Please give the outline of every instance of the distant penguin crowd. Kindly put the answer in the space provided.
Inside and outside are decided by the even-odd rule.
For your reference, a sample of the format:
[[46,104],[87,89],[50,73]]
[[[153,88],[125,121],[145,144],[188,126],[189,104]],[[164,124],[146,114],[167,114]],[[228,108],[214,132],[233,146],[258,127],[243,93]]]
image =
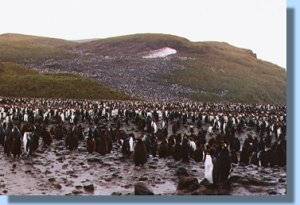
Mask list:
[[204,171],[207,181],[214,184],[224,183],[227,179],[234,164],[245,166],[250,164],[263,167],[286,167],[286,105],[226,103],[169,102],[117,101],[68,100],[56,99],[6,98],[0,98],[0,142],[5,156],[17,159],[21,157],[33,157],[36,150],[49,147],[56,141],[60,141],[64,143],[66,150],[76,151],[80,144],[84,146],[88,154],[106,155],[115,150],[121,153],[124,159],[132,160],[135,166],[144,166],[150,157],[167,158],[188,163],[192,160],[198,163],[204,163]]

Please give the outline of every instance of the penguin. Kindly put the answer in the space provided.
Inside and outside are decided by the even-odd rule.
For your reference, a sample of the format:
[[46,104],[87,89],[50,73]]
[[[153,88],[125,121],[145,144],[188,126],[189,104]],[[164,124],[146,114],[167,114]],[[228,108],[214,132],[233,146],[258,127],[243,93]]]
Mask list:
[[259,162],[258,153],[257,152],[253,152],[253,153],[250,160],[250,164],[255,164],[253,165],[259,166]]
[[159,144],[158,148],[158,152],[159,158],[164,158],[168,157],[169,153],[168,152],[168,146],[166,138],[165,140],[164,138],[160,144]]
[[96,147],[96,152],[97,152],[102,155],[105,155],[107,153],[106,146],[107,148],[106,144],[106,140],[104,136],[102,135],[95,137]]
[[93,153],[95,150],[96,146],[94,138],[93,138],[89,136],[87,139],[87,143],[86,141],[87,145],[87,149],[88,153]]
[[270,165],[271,153],[271,149],[268,147],[265,148],[265,149],[261,151],[259,159],[260,159],[261,165],[261,166],[265,167],[269,167]]
[[168,140],[168,152],[170,156],[173,156],[174,152],[175,140],[174,135],[171,135]]
[[198,141],[196,145],[197,145],[196,148],[195,153],[194,151],[193,157],[196,162],[201,162],[203,159],[203,154],[204,146]]
[[185,137],[183,139],[181,148],[182,152],[182,161],[185,162],[189,162],[190,154],[190,152],[191,148],[189,144],[189,140]]
[[181,141],[181,137],[179,133],[177,136],[176,134],[176,140],[174,149],[173,158],[176,160],[174,161],[178,161],[182,159],[182,150]]
[[141,166],[139,165],[143,166],[147,161],[147,150],[145,144],[141,138],[137,139],[137,142],[135,146],[133,158],[134,160],[135,166]]
[[106,153],[110,153],[112,151],[113,145],[113,141],[111,136],[109,132],[107,131],[105,134],[106,145],[107,145],[106,149]]
[[132,152],[134,151],[133,142],[133,137],[130,136],[130,137],[123,140],[122,138],[121,141],[121,151],[124,157],[128,157],[131,156]]
[[208,154],[207,152],[205,156],[204,167],[204,178],[211,184],[213,184],[213,171],[214,167],[211,155],[208,151]]
[[229,151],[226,144],[225,143],[221,145],[221,149],[218,153],[213,168],[213,184],[218,185],[224,185],[226,182],[230,173],[231,167],[231,162],[230,158]]
[[248,165],[250,160],[251,154],[252,156],[253,146],[253,140],[251,135],[248,135],[248,137],[244,142],[240,158],[240,163],[244,165]]

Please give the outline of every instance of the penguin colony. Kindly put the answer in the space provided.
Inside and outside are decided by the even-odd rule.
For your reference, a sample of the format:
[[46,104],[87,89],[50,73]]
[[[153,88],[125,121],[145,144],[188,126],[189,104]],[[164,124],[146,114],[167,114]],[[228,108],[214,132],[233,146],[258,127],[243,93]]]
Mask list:
[[34,157],[34,152],[41,147],[49,147],[54,140],[63,141],[66,148],[75,152],[78,147],[79,143],[84,143],[88,153],[97,153],[105,155],[111,152],[113,147],[117,147],[122,156],[131,160],[135,166],[143,166],[149,157],[172,158],[176,161],[180,160],[188,164],[190,160],[204,163],[205,171],[205,177],[209,183],[224,183],[227,179],[230,172],[232,163],[244,166],[251,164],[265,167],[286,166],[286,105],[269,105],[230,103],[226,104],[219,103],[173,102],[110,101],[69,100],[51,99],[5,98],[0,98],[0,146],[4,147],[4,154],[8,157],[18,158],[23,157]]

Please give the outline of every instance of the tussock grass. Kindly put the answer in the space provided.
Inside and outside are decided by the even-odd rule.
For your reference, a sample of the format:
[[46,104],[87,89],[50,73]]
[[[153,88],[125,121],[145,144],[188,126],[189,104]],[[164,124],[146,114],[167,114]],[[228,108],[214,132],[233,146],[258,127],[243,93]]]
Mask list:
[[26,69],[21,66],[14,63],[6,63],[0,63],[0,96],[21,97],[36,97],[55,98],[88,99],[126,100],[131,98],[124,94],[113,90],[94,81],[81,77],[77,75],[65,74],[41,74],[36,71]]

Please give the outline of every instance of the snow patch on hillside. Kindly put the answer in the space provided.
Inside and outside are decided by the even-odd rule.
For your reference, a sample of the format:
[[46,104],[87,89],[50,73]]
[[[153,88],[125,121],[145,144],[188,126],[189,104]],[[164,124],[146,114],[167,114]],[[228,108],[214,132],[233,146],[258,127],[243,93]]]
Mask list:
[[175,49],[167,47],[162,48],[157,50],[150,51],[148,55],[142,57],[145,58],[163,58],[173,54],[175,54],[178,52]]

